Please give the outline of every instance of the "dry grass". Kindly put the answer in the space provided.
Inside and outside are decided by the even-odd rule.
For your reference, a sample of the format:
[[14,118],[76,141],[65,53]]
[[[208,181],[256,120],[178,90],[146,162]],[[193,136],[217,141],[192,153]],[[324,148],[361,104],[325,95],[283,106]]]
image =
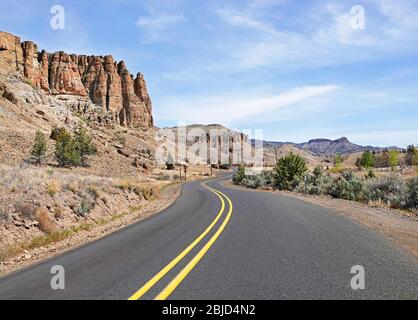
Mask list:
[[76,193],[79,185],[86,185],[109,186],[113,184],[112,179],[86,174],[87,175],[76,174],[66,170],[52,170],[49,168],[40,168],[36,167],[22,168],[0,165],[0,187],[10,191],[13,189],[25,193],[36,191],[39,191],[39,186],[44,185],[47,180],[48,182],[47,187],[51,186],[52,190],[57,192],[61,190],[60,186],[64,186],[69,190],[74,188]]
[[11,218],[11,214],[10,210],[6,207],[4,206],[0,206],[0,226],[4,224],[5,224],[9,223]]
[[48,182],[47,187],[47,193],[52,197],[53,197],[58,193],[59,193],[61,189],[60,184],[57,180],[52,180]]
[[[93,230],[97,226],[103,226],[109,223],[122,219],[130,213],[140,210],[142,206],[130,207],[130,212],[126,212],[119,214],[115,215],[110,218],[105,219],[105,218],[100,219],[94,223],[89,223],[85,222],[60,231],[54,230],[42,236],[34,237],[29,241],[16,244],[8,246],[4,248],[0,249],[0,262],[4,261],[16,256],[23,254],[27,250],[32,250],[37,248],[44,247],[60,242],[68,238],[73,236],[78,233],[85,231],[89,231]],[[47,219],[44,215],[43,219]]]
[[38,223],[37,227],[43,232],[49,234],[53,233],[54,232],[56,228],[54,223],[50,217],[49,212],[44,209],[37,209],[35,213],[35,219]]
[[[22,254],[27,250],[46,246],[63,240],[82,231],[88,231],[94,228],[122,218],[126,215],[140,210],[144,200],[151,201],[159,196],[161,183],[154,181],[131,178],[126,179],[102,177],[86,174],[74,173],[72,170],[30,166],[17,168],[0,164],[0,236],[9,237],[0,240],[0,262]],[[104,212],[93,211],[98,205]],[[123,210],[123,214],[115,214],[115,206],[118,211]],[[128,197],[121,190],[131,193]],[[133,192],[138,197],[132,197]],[[102,216],[108,213],[112,216]],[[14,220],[15,215],[17,219],[15,225]],[[91,212],[89,218],[85,217]],[[37,224],[35,228],[34,220]],[[77,220],[78,225],[74,225]],[[5,227],[6,223],[9,227]]]
[[15,204],[15,210],[20,213],[21,216],[26,219],[30,219],[30,220],[34,219],[35,215],[36,208],[33,205],[25,203],[20,203],[20,202]]
[[148,201],[156,198],[159,197],[160,193],[160,189],[157,185],[149,184],[149,183],[145,185],[140,183],[138,183],[129,179],[124,179],[119,181],[116,185],[116,187],[124,191],[134,192],[137,195]]
[[58,220],[63,218],[64,215],[63,210],[61,207],[56,207],[54,211],[54,215],[55,219],[59,219]]

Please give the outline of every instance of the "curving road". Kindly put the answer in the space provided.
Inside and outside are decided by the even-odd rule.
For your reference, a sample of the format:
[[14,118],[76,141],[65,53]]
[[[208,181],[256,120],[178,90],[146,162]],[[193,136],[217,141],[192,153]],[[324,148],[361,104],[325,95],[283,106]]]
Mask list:
[[[198,182],[191,182],[184,185],[182,195],[173,205],[161,213],[104,238],[30,268],[0,279],[0,299],[235,299],[418,299],[418,261],[375,232],[347,218],[320,207],[298,200],[278,195],[225,188],[219,179],[202,184]],[[65,270],[65,290],[52,290],[50,269],[55,265],[63,266]],[[355,290],[351,288],[351,267],[361,265],[365,270],[365,290]]]

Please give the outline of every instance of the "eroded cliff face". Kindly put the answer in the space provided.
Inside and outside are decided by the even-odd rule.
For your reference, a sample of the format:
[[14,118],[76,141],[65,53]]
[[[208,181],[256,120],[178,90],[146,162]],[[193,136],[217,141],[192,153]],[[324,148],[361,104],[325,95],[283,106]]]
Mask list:
[[92,103],[99,106],[103,112],[108,113],[111,119],[123,126],[132,127],[153,127],[152,105],[143,75],[139,73],[136,78],[131,75],[123,61],[117,63],[112,56],[98,56],[70,55],[64,52],[56,52],[51,54],[44,51],[39,52],[36,44],[30,41],[21,42],[20,38],[5,32],[0,32],[0,74],[21,73],[27,81],[37,88],[54,95],[71,95],[90,99]]

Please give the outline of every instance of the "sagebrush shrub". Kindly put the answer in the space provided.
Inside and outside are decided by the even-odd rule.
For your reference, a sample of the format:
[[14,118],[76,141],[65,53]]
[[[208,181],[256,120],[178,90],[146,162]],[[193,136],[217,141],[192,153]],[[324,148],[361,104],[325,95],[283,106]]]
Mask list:
[[410,208],[414,209],[418,209],[418,177],[416,177],[408,181],[407,186],[407,206]]
[[248,175],[242,180],[242,184],[247,187],[252,189],[256,189],[263,185],[262,184],[259,176],[255,175]]
[[355,201],[364,201],[366,197],[366,193],[364,187],[364,181],[356,176],[352,171],[348,171],[340,175],[332,184],[328,192],[332,197],[337,198]]
[[241,184],[241,183],[246,176],[245,172],[245,168],[241,166],[233,176],[233,183],[237,185]]
[[367,196],[369,200],[375,201],[379,201],[387,204],[392,207],[397,208],[402,208],[406,206],[407,200],[407,187],[406,182],[402,179],[394,175],[389,175],[381,178],[368,180],[366,188],[367,190]]
[[[329,195],[332,184],[333,184],[335,179],[330,175],[317,175],[313,174],[315,175],[309,175],[307,176],[306,185],[306,190],[308,194],[313,195]],[[296,190],[297,191],[303,193],[305,193],[305,181],[302,181],[298,186]]]

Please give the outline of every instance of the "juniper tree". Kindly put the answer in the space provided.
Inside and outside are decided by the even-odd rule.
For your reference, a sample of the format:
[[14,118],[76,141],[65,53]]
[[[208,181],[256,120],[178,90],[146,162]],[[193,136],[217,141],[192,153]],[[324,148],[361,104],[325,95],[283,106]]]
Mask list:
[[398,166],[399,162],[399,155],[398,151],[394,150],[391,150],[389,153],[389,164],[391,168],[392,172],[394,171],[396,166]]
[[32,148],[31,155],[34,157],[37,164],[40,164],[45,156],[47,151],[48,146],[47,145],[47,139],[46,135],[39,130],[36,133],[33,146]]
[[274,170],[275,183],[278,188],[282,190],[292,190],[299,182],[303,176],[308,170],[305,160],[299,155],[294,154],[291,152],[290,154],[278,160],[277,164]]
[[80,123],[77,129],[76,129],[74,133],[75,138],[76,149],[79,155],[81,165],[85,166],[86,164],[86,160],[87,156],[96,154],[97,150],[95,146],[93,145],[92,140],[93,140],[91,135],[89,135],[85,127],[81,124]]
[[77,148],[77,144],[75,140],[68,131],[64,129],[60,133],[57,138],[55,150],[55,157],[60,167],[72,166],[76,166],[80,165],[81,161],[80,154]]
[[365,168],[368,169],[374,167],[374,157],[372,153],[368,150],[364,151],[366,152],[363,152],[360,162],[360,165]]

